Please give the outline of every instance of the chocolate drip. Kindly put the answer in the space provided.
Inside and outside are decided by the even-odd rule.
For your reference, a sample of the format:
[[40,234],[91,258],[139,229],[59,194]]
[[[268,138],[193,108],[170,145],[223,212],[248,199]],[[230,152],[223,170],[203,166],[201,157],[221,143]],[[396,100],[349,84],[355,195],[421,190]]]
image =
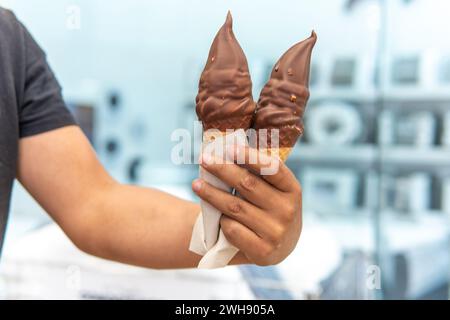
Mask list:
[[252,86],[247,61],[244,53],[234,35],[232,28],[232,18],[229,11],[225,22],[218,32],[211,46],[207,62],[200,78],[198,94],[196,98],[196,110],[199,120],[203,122],[204,131],[213,128],[226,132],[226,129],[249,128],[255,108],[255,104],[252,97]]
[[[258,130],[262,129],[279,129],[279,147],[282,148],[294,146],[298,138],[303,132],[303,122],[302,120],[309,94],[308,85],[309,85],[310,63],[312,50],[316,41],[316,33],[313,31],[310,37],[303,41],[298,43],[285,52],[275,65],[271,73],[270,78],[262,90],[260,96],[258,103],[253,127]],[[267,135],[267,147],[271,147],[270,134],[270,130]],[[266,142],[259,142],[260,146]]]

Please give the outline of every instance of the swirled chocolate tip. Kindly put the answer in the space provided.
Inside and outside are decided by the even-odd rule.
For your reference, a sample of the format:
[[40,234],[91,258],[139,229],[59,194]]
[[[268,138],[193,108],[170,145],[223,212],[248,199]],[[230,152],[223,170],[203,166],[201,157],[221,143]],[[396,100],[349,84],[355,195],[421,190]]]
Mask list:
[[229,11],[225,22],[216,35],[211,46],[206,64],[199,81],[199,90],[196,99],[196,110],[198,118],[202,121],[204,130],[215,129],[222,131],[229,129],[248,129],[250,126],[255,107],[252,96],[252,86],[246,57],[235,36],[232,27],[233,23],[231,14]]
[[285,148],[293,147],[303,132],[303,117],[307,101],[309,97],[309,86],[310,64],[312,51],[317,39],[316,33],[313,30],[310,37],[296,44],[286,51],[277,62],[273,68],[269,80],[262,89],[258,103],[253,126],[256,130],[267,129],[267,143],[264,141],[259,141],[257,146],[270,148],[274,144],[271,140],[271,129],[279,129],[279,137],[278,148]]

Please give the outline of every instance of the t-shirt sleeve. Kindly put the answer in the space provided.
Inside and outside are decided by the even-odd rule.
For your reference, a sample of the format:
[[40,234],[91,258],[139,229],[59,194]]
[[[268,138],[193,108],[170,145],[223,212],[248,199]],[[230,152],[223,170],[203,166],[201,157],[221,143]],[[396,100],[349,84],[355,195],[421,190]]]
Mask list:
[[23,34],[25,72],[25,78],[22,102],[19,108],[19,133],[20,137],[27,137],[66,126],[75,124],[75,120],[66,105],[62,97],[61,88],[46,60],[46,55],[23,25],[20,24]]

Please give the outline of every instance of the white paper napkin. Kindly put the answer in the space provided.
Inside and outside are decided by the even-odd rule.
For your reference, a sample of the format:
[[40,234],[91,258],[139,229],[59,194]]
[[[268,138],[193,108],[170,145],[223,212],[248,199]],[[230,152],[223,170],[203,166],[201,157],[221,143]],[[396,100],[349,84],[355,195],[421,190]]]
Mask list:
[[[226,266],[238,251],[238,249],[231,245],[228,241],[220,228],[220,218],[222,213],[208,203],[202,200],[201,205],[202,211],[199,215],[194,226],[191,240],[189,250],[203,256],[197,268],[217,268]],[[203,152],[225,160],[226,150],[226,146],[239,145],[247,146],[246,132],[242,129],[240,129],[218,138],[202,147]],[[231,192],[231,188],[215,176],[211,174],[200,166],[199,172],[199,176],[210,184],[224,191]]]

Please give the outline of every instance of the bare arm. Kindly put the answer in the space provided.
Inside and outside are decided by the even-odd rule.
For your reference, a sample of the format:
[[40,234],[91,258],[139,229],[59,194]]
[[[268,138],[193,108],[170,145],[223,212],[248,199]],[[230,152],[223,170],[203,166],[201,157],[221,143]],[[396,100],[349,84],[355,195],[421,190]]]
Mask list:
[[18,178],[25,187],[61,227],[76,245],[84,251],[105,258],[136,265],[158,268],[192,267],[198,264],[199,256],[189,252],[188,247],[193,225],[200,210],[198,205],[156,190],[119,184],[110,177],[97,159],[89,143],[79,128],[75,126],[71,126],[20,140]]
[[[104,258],[130,264],[154,268],[172,268],[195,267],[201,257],[188,250],[193,225],[200,210],[198,205],[157,190],[120,184],[111,178],[100,163],[85,136],[77,126],[70,126],[19,140],[18,179],[30,193],[60,226],[77,247],[86,252]],[[233,260],[233,264],[250,262],[265,265],[280,262],[292,251],[300,235],[301,221],[301,197],[299,185],[289,170],[282,163],[280,172],[273,177],[259,178],[242,167],[235,164],[223,166],[208,165],[204,168],[236,188],[245,198],[240,199],[220,191],[199,180],[193,183],[194,191],[202,198],[221,210],[228,218],[222,220],[222,227],[227,237],[240,251]]]

